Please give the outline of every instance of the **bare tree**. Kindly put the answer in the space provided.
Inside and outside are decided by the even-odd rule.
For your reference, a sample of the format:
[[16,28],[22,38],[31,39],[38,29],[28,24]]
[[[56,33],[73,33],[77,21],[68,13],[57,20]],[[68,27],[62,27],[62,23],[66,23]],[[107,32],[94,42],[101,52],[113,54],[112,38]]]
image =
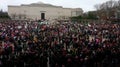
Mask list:
[[97,11],[100,10],[100,5],[102,4],[98,4],[94,5],[94,6]]
[[[97,13],[100,18],[103,19],[110,19],[110,18],[115,16],[115,12],[117,11],[116,6],[117,8],[117,1],[111,0],[109,1],[108,1],[104,3],[95,5],[94,7],[97,9]],[[120,2],[120,0],[119,1],[118,5]]]
[[118,3],[118,8],[120,11],[120,0],[116,3]]

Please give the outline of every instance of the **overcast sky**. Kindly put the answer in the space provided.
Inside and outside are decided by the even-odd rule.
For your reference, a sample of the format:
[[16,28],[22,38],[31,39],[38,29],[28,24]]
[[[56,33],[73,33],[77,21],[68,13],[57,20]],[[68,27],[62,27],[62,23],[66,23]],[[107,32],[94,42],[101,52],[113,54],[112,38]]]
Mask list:
[[[95,10],[94,6],[95,4],[99,4],[110,0],[0,0],[0,9],[4,9],[2,10],[7,11],[8,8],[6,7],[9,5],[14,5],[27,4],[39,2],[41,1],[42,2],[51,4],[59,6],[61,6],[69,8],[81,8],[85,11],[84,12],[88,11]],[[114,0],[116,1],[118,0]]]

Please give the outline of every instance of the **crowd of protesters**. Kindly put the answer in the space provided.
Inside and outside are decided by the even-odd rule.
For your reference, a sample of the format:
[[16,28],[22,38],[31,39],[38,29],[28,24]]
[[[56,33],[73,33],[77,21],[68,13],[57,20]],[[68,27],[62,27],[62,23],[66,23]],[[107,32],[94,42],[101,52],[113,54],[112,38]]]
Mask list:
[[49,24],[40,24],[39,22],[21,21],[15,21],[11,20],[13,21],[5,21],[0,23],[0,67],[120,67],[120,24],[118,23],[92,23],[87,24],[81,23],[70,23],[72,22],[67,23]]

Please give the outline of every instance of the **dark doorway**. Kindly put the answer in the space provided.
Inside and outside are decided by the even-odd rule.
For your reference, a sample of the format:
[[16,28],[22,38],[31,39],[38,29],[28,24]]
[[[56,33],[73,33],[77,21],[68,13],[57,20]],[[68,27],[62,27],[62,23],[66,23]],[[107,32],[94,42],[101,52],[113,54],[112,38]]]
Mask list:
[[44,20],[45,18],[45,13],[41,13],[41,19]]

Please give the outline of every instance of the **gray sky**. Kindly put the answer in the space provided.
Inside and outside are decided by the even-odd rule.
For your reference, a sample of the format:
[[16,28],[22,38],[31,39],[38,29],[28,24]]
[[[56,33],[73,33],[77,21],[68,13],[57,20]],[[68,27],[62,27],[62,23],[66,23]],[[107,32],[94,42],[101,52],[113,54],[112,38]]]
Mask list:
[[[26,4],[35,3],[40,1],[44,3],[48,3],[54,5],[61,6],[69,8],[81,8],[85,11],[84,12],[88,11],[95,10],[94,6],[95,4],[99,4],[110,0],[0,0],[0,9],[4,9],[2,10],[7,11],[8,8],[6,7],[9,5],[15,5]],[[114,0],[116,1],[118,0]]]

